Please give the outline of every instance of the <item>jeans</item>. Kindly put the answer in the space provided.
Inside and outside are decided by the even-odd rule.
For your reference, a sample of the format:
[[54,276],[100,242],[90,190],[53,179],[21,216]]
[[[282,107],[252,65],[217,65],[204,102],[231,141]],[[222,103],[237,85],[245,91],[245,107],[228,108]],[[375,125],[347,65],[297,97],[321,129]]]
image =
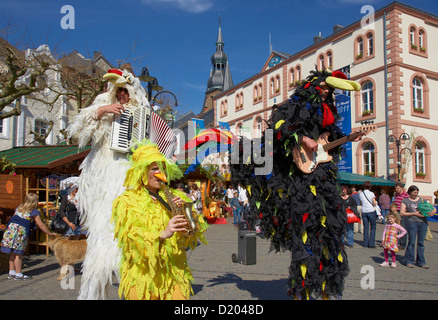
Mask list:
[[[403,237],[399,238],[398,245],[405,248],[407,243],[408,232]],[[406,225],[407,221],[407,217],[402,216],[401,219],[401,223],[400,225],[407,230],[407,226]]]
[[[233,209],[234,224],[236,224],[241,221],[240,210],[241,209]],[[235,220],[237,219],[238,221]]]
[[388,216],[389,210],[389,209],[381,209],[382,213],[382,215],[385,221],[387,214]]
[[[425,239],[427,231],[428,224],[423,222],[412,222],[406,221],[406,228],[408,236],[408,242],[405,253],[405,260],[406,264],[415,264],[415,262],[420,266],[426,265],[424,254],[425,249],[424,244]],[[417,241],[417,254],[415,257],[415,244]]]
[[354,224],[352,223],[348,223],[350,224],[346,224],[347,241],[347,245],[349,246],[353,246],[354,242]]
[[362,217],[364,229],[363,240],[363,246],[366,247],[375,247],[376,225],[377,215],[375,211],[371,212],[362,212]]

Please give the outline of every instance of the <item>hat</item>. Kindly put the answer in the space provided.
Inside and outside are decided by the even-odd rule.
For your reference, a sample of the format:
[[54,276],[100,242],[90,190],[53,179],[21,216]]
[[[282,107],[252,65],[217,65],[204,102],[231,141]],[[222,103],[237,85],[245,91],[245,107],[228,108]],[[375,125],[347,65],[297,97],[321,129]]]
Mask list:
[[183,174],[176,164],[171,160],[166,158],[159,150],[158,146],[147,139],[144,139],[132,149],[133,153],[131,156],[128,156],[130,164],[130,168],[128,169],[124,184],[125,187],[137,190],[141,188],[148,183],[148,170],[150,165],[155,162],[158,166],[160,170],[165,176],[168,183],[172,180],[180,178]]

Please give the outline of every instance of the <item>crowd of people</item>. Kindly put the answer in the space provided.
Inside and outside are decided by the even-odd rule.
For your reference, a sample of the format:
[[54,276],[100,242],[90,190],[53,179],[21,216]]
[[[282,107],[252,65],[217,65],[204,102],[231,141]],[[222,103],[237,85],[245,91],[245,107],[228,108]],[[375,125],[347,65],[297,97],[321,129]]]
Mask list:
[[[347,238],[345,244],[350,247],[353,247],[353,242],[354,233],[358,233],[363,234],[362,247],[376,248],[376,238],[377,220],[385,225],[380,246],[383,248],[385,261],[379,266],[396,268],[396,253],[400,250],[405,250],[404,260],[405,264],[408,268],[412,268],[415,264],[424,269],[428,269],[429,267],[426,262],[424,241],[428,232],[428,222],[427,217],[432,216],[436,213],[436,209],[428,203],[425,199],[418,196],[419,190],[415,185],[410,186],[406,192],[404,186],[400,181],[395,184],[395,192],[392,199],[383,188],[378,196],[371,190],[372,184],[368,181],[363,183],[363,190],[357,190],[354,187],[350,188],[346,185],[342,186],[342,197],[344,201],[345,210],[349,209],[353,211],[361,222],[349,223],[346,226]],[[391,252],[392,261],[389,265],[389,252]],[[422,204],[426,207],[424,210]]]

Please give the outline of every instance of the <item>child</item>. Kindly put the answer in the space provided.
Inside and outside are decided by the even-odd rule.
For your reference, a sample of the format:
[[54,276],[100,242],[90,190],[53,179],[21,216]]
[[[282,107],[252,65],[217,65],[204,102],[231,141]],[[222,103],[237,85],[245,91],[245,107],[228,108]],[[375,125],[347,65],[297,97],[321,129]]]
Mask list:
[[[233,211],[234,221],[234,225],[237,226],[238,222],[242,221],[241,220],[240,211],[241,213],[241,206],[238,197],[238,192],[234,192],[234,198],[231,198],[230,203],[231,208],[232,206]],[[236,220],[237,218],[237,222]]]
[[384,229],[383,236],[382,245],[384,249],[384,253],[385,261],[379,266],[385,267],[389,267],[388,256],[388,251],[391,251],[392,260],[391,267],[394,268],[396,267],[396,257],[395,252],[398,252],[397,240],[406,234],[407,231],[399,225],[400,221],[397,217],[393,212],[389,212],[387,216],[387,222]]
[[22,267],[23,255],[26,249],[28,237],[30,234],[30,230],[31,220],[34,219],[38,227],[47,234],[51,235],[55,235],[54,233],[50,232],[41,219],[39,215],[39,211],[37,210],[38,204],[38,196],[34,193],[29,193],[25,198],[25,202],[19,205],[16,210],[14,215],[9,222],[1,243],[1,252],[10,254],[9,263],[9,272],[8,279],[23,280],[27,280],[32,278],[31,276],[23,275],[22,272]]
[[401,221],[401,217],[399,211],[396,209],[398,209],[398,205],[394,202],[392,203],[391,204],[389,208],[389,213],[394,213],[397,218],[397,220]]

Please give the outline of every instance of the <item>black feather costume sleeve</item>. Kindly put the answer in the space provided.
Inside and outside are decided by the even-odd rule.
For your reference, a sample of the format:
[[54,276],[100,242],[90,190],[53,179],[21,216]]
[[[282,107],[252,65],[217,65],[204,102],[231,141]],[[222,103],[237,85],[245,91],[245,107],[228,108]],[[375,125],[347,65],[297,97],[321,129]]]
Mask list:
[[[289,288],[291,293],[302,298],[338,296],[342,294],[344,280],[348,273],[348,264],[341,237],[345,231],[346,216],[342,209],[339,184],[337,180],[337,161],[339,160],[340,148],[330,150],[334,161],[319,164],[311,174],[304,174],[293,161],[293,148],[299,148],[304,135],[316,140],[324,132],[330,133],[329,140],[335,140],[345,136],[334,123],[327,124],[324,118],[329,110],[335,121],[339,117],[333,102],[329,97],[323,104],[319,86],[330,73],[316,71],[298,88],[286,103],[274,106],[268,124],[268,130],[272,130],[272,141],[268,139],[265,130],[260,145],[252,145],[252,159],[243,159],[237,164],[230,164],[233,182],[247,186],[250,195],[249,200],[252,215],[260,218],[262,232],[271,242],[271,251],[290,250],[292,254],[290,269]],[[268,143],[272,143],[273,157],[272,173],[266,175],[255,175],[256,156],[265,156],[263,149]],[[240,155],[243,155],[244,140],[240,140]]]

